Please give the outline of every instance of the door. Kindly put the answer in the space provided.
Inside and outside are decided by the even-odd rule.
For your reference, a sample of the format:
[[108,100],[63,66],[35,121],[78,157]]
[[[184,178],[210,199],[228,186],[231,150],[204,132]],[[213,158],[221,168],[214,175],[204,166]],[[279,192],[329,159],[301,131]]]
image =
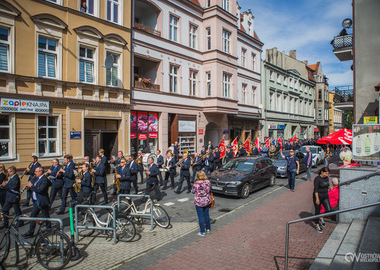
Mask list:
[[91,158],[89,159],[94,159],[96,157],[98,149],[102,148],[101,147],[100,141],[101,143],[100,133],[87,130],[85,130],[85,156],[89,156]]
[[102,134],[102,148],[104,149],[105,153],[105,155],[109,161],[111,156],[117,156],[118,148],[118,134],[115,132],[105,132],[103,133]]

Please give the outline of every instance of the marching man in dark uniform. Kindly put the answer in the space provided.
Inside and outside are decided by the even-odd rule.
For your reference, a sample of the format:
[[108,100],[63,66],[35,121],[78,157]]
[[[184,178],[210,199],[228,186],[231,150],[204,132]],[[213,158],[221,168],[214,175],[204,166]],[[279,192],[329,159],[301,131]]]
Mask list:
[[246,156],[247,154],[246,150],[242,143],[240,143],[239,153],[239,157],[242,156]]
[[173,189],[175,188],[174,179],[176,172],[175,160],[171,151],[168,151],[167,153],[167,157],[165,163],[165,167],[170,169],[170,170],[165,172],[165,177],[163,189],[167,189],[167,186],[169,178],[170,176],[171,185],[171,189]]
[[191,182],[193,184],[195,180],[196,174],[196,173],[202,169],[203,162],[202,158],[197,154],[199,153],[194,153],[194,160],[192,165],[193,171]]
[[180,176],[178,188],[175,192],[175,193],[179,194],[181,193],[182,185],[184,181],[184,179],[186,179],[188,187],[186,188],[188,189],[187,193],[190,193],[191,191],[190,173],[189,170],[191,165],[191,161],[187,153],[184,153],[182,159],[183,159],[183,163],[180,165],[179,165],[181,168],[180,172]]
[[229,147],[228,145],[226,153],[226,163],[233,159],[233,152],[230,145]]
[[121,167],[118,168],[118,174],[117,172],[116,177],[118,180],[119,178],[121,190],[120,188],[120,194],[130,194],[131,188],[131,176],[130,169],[125,158],[122,158],[120,162]]
[[219,169],[221,165],[221,161],[220,156],[221,155],[218,147],[215,147],[214,156],[214,169]]
[[[156,164],[158,168],[158,169],[162,168],[162,166],[164,163],[164,159],[162,155],[161,156],[161,151],[159,150],[156,151],[157,160],[157,164]],[[159,183],[161,187],[163,184],[163,180],[161,171],[160,170],[158,175],[159,179]]]
[[211,142],[210,140],[208,143],[207,150],[208,150],[212,151],[214,148],[214,147]]
[[154,161],[152,157],[149,157],[148,162],[148,170],[146,174],[148,179],[146,183],[146,189],[145,194],[149,196],[150,192],[154,185],[158,185],[158,181],[157,177],[159,173],[158,167],[153,163]]
[[64,175],[60,172],[61,166],[58,159],[54,159],[52,162],[52,165],[46,173],[46,175],[51,182],[52,183],[52,187],[50,191],[50,207],[53,203],[55,198],[57,193],[58,193],[60,198],[62,198],[62,191],[64,183],[63,176]]
[[102,162],[102,158],[99,154],[96,158],[96,161],[97,165],[95,169],[93,169],[94,176],[95,178],[94,188],[95,194],[94,199],[96,202],[96,194],[99,188],[99,186],[101,190],[104,198],[103,205],[108,204],[108,200],[106,188],[107,186],[106,169],[104,163]]
[[132,156],[130,154],[129,159],[129,164],[127,166],[129,167],[131,180],[132,181],[135,192],[135,194],[138,194],[137,176],[138,172],[138,166],[136,162],[134,161]]
[[82,175],[82,179],[76,179],[76,182],[81,185],[80,192],[78,196],[78,202],[83,202],[87,197],[88,199],[92,191],[92,177],[93,177],[90,172],[91,171],[91,167],[90,164],[86,163],[85,162],[82,166],[82,171],[81,169]]
[[[116,170],[117,166],[121,165],[120,164],[121,159],[124,158],[123,153],[122,151],[118,151],[117,158],[113,160],[113,164],[115,165],[114,172],[112,173],[117,173]],[[113,184],[113,191],[111,195],[116,195],[117,193],[117,189],[116,184]]]
[[142,152],[140,151],[138,151],[138,154],[137,159],[139,159],[142,161],[137,164],[138,166],[138,172],[140,175],[140,179],[141,177],[140,183],[143,184],[144,177],[143,175],[144,167],[142,162],[143,158]]
[[12,166],[8,168],[7,173],[8,171],[9,180],[6,184],[5,180],[1,185],[1,189],[5,190],[5,203],[3,209],[2,207],[2,211],[4,214],[3,220],[3,224],[0,228],[0,229],[7,228],[9,225],[8,217],[6,216],[9,216],[9,210],[10,210],[12,206],[15,212],[16,216],[20,216],[21,214],[20,203],[20,180],[17,174],[16,173],[16,167]]
[[213,163],[213,159],[212,155],[211,155],[209,150],[207,150],[206,153],[204,163],[204,167],[206,175],[207,175],[212,172]]
[[[35,170],[35,174],[36,176],[32,182],[28,182],[27,187],[32,191],[33,207],[31,212],[30,217],[37,217],[40,212],[42,212],[42,218],[50,218],[49,212],[49,208],[50,202],[49,197],[48,190],[51,184],[51,183],[46,176],[42,167],[37,167]],[[31,221],[28,232],[23,236],[28,237],[32,237],[34,233],[36,222]],[[47,229],[51,229],[51,223],[46,221]]]
[[179,158],[179,147],[178,142],[175,142],[174,146],[174,150],[173,152],[175,160],[175,162],[178,162]]
[[[26,170],[26,174],[29,175],[30,175],[28,181],[28,182],[32,181],[32,180],[35,176],[34,172],[36,168],[41,166],[39,162],[38,161],[38,157],[34,155],[31,157],[32,161],[31,163]],[[31,198],[31,191],[29,190],[27,190],[27,196],[26,200],[24,204],[24,206],[29,206],[29,205]]]
[[76,193],[75,193],[73,185],[75,184],[75,176],[74,172],[75,166],[74,162],[72,160],[72,154],[68,154],[64,157],[64,161],[66,165],[65,168],[61,168],[59,171],[63,173],[64,181],[61,200],[61,206],[60,210],[55,213],[59,215],[64,213],[66,206],[66,202],[68,193],[70,193],[71,199],[72,200],[76,200]]
[[201,155],[202,157],[206,155],[206,146],[202,146]]

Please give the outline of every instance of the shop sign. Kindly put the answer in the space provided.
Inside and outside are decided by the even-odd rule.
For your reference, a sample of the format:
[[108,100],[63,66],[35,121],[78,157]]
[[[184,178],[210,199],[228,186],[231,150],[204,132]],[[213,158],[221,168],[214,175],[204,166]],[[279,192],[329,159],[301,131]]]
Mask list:
[[195,121],[183,120],[179,120],[178,123],[178,132],[196,132],[196,123]]
[[376,116],[371,116],[369,117],[364,117],[364,124],[377,124],[378,122],[378,117]]
[[1,98],[1,111],[4,112],[8,112],[29,113],[43,113],[48,114],[49,112],[49,101],[41,101],[31,100],[19,99]]
[[133,139],[137,138],[137,133],[131,133],[130,136],[131,139]]
[[147,134],[139,134],[138,137],[138,139],[142,140],[146,140],[147,138]]
[[157,138],[158,137],[158,133],[149,133],[149,138]]
[[376,161],[376,162],[380,160],[380,125],[373,125],[368,124],[364,125],[353,125],[352,142],[352,149],[353,155],[352,159],[358,161]]
[[281,130],[285,129],[286,125],[268,125],[268,128],[271,129],[283,129]]
[[71,131],[70,134],[70,139],[81,139],[81,131]]
[[198,131],[199,135],[203,135],[204,134],[204,130],[203,129],[199,129]]

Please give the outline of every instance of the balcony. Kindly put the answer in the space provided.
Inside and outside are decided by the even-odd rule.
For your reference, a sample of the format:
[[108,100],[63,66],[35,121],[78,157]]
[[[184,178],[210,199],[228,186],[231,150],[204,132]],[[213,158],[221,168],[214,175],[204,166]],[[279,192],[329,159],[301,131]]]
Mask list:
[[134,29],[136,29],[152,34],[160,37],[161,36],[161,32],[157,30],[155,30],[145,25],[135,22],[134,25]]
[[333,51],[334,53],[340,61],[345,61],[354,59],[353,58],[352,50],[353,42],[353,38],[352,34],[349,35],[337,36],[332,40],[331,45],[332,43],[334,49]]
[[157,36],[161,36],[161,32],[157,30],[162,24],[160,17],[162,17],[160,8],[152,1],[142,0],[135,0],[134,25],[134,29],[140,30]]
[[149,83],[145,83],[141,81],[135,81],[134,84],[135,89],[142,89],[147,90],[160,91],[160,85],[153,84]]

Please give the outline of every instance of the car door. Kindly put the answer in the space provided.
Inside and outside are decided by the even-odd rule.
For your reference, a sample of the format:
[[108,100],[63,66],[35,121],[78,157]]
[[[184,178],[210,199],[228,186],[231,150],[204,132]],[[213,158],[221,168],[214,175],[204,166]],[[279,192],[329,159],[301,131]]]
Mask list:
[[264,176],[264,180],[263,182],[265,186],[269,185],[271,180],[272,175],[276,176],[276,169],[273,164],[273,160],[269,159],[267,159],[265,160],[266,164],[265,172]]
[[254,168],[252,173],[252,177],[250,177],[251,183],[251,190],[255,190],[260,188],[261,178],[261,166],[262,168],[261,160],[256,160]]
[[266,159],[261,159],[260,162],[261,165],[260,166],[259,176],[260,182],[258,184],[259,188],[266,186],[267,177],[268,171],[268,165],[266,161]]

